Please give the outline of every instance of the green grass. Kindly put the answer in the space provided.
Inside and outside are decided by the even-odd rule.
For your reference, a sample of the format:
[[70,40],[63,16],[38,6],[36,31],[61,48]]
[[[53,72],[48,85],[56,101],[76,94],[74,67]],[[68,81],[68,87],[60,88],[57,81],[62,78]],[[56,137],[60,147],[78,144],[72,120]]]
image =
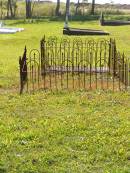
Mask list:
[[[61,92],[57,93],[45,92],[37,92],[34,94],[25,94],[20,96],[18,93],[19,81],[19,69],[18,60],[20,55],[22,55],[25,44],[29,50],[32,48],[39,48],[39,41],[45,34],[46,36],[53,35],[58,37],[62,37],[62,32],[63,22],[50,21],[48,19],[36,21],[35,23],[28,23],[21,20],[17,21],[6,21],[7,24],[11,26],[24,27],[26,31],[12,35],[0,35],[0,173],[85,173],[130,173],[130,148],[129,144],[130,120],[130,108],[129,104],[130,100],[130,92],[105,92],[97,91],[85,92],[81,91],[77,92]],[[129,55],[130,51],[130,26],[110,27],[100,27],[97,21],[84,22],[71,22],[70,25],[74,27],[103,29],[110,32],[112,37],[116,38],[118,47],[121,52],[125,52],[128,57]],[[107,36],[108,40],[111,37]]]
[[130,95],[127,93],[114,93],[116,94],[100,92],[83,92],[69,93],[65,92],[57,93],[45,93],[43,92],[32,95],[24,95],[22,96],[10,94],[2,97],[0,108],[0,130],[1,134],[0,147],[1,148],[0,155],[0,171],[13,173],[16,172],[39,173],[56,172],[60,173],[64,172],[78,173],[82,172],[91,173],[127,173],[130,171],[129,162],[129,119],[130,109],[129,105]]
[[[47,36],[51,35],[53,36],[62,37],[62,30],[64,23],[60,21],[58,22],[54,21],[52,22],[47,19],[45,20],[40,20],[36,21],[33,23],[28,23],[22,20],[23,21],[6,21],[7,24],[11,26],[24,27],[26,31],[12,35],[1,35],[0,44],[1,49],[0,50],[0,84],[1,88],[5,88],[8,89],[11,87],[18,88],[19,76],[19,66],[18,61],[19,57],[23,54],[24,47],[26,44],[29,51],[28,52],[32,49],[30,48],[35,48],[39,49],[40,47],[40,40],[44,35],[45,34]],[[129,56],[130,50],[130,35],[129,37],[130,30],[130,26],[109,27],[105,27],[99,26],[98,22],[97,21],[93,21],[89,22],[85,21],[87,22],[70,22],[70,26],[74,27],[89,28],[103,29],[111,33],[111,35],[106,37],[108,40],[111,36],[112,37],[116,38],[117,44],[118,49],[122,52],[125,52],[126,55]],[[95,38],[95,36],[92,37]]]

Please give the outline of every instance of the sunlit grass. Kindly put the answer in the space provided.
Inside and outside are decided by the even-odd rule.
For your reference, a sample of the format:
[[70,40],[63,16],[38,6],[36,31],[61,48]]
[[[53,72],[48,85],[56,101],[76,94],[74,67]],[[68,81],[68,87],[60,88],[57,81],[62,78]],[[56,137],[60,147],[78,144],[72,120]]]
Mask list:
[[[23,21],[6,21],[7,25],[26,28],[24,32],[19,33],[12,35],[0,35],[0,173],[73,173],[130,173],[130,152],[129,148],[130,116],[130,96],[129,92],[104,92],[99,90],[91,92],[78,91],[74,92],[63,91],[61,92],[48,92],[40,91],[33,94],[24,94],[20,96],[18,93],[19,79],[19,69],[18,58],[22,55],[25,44],[28,50],[35,48],[39,49],[40,45],[40,40],[44,35],[48,36],[53,35],[53,36],[62,37],[63,22],[40,21],[32,23],[26,23]],[[97,21],[89,22],[70,22],[70,26],[74,27],[102,29],[110,32],[112,35],[105,37],[108,39],[112,37],[116,38],[118,48],[121,52],[125,52],[127,56],[129,56],[130,46],[130,26],[112,27],[100,27]],[[101,38],[93,36],[92,38]]]
[[1,172],[34,172],[42,173],[45,172],[70,172],[74,173],[85,172],[95,173],[97,172],[128,173],[129,171],[129,115],[130,111],[129,102],[130,97],[128,93],[115,93],[115,94],[98,91],[96,92],[71,92],[49,93],[40,92],[33,95],[26,95],[20,96],[15,94],[11,94],[4,96],[0,99],[0,131],[1,135],[0,146],[0,168]]
[[[6,21],[6,24],[9,25],[16,27],[21,27],[25,28],[25,31],[23,32],[12,35],[0,35],[1,39],[0,40],[0,48],[1,46],[0,53],[0,86],[6,88],[8,88],[18,84],[19,72],[19,66],[18,62],[19,56],[21,56],[23,52],[24,48],[25,44],[26,45],[28,50],[30,50],[34,48],[40,49],[40,40],[44,35],[49,36],[54,36],[61,37],[63,36],[62,31],[63,25],[64,27],[64,22],[58,22],[46,20],[42,20],[36,21],[34,19],[34,23],[28,23],[23,20],[19,21]],[[104,37],[108,39],[111,37],[115,38],[117,43],[117,47],[121,52],[125,52],[126,55],[129,56],[130,50],[130,43],[129,45],[130,39],[129,35],[130,31],[130,26],[107,27],[101,27],[97,21],[89,21],[84,22],[70,22],[70,26],[74,27],[87,28],[103,29],[104,30],[110,32],[110,36]],[[99,38],[101,37],[92,36],[92,38]]]

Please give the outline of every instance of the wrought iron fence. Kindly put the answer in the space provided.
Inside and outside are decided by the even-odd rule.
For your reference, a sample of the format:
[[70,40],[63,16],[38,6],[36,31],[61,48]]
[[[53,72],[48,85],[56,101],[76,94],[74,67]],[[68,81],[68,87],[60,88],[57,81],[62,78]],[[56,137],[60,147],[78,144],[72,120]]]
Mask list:
[[116,43],[114,39],[107,40],[103,39],[99,40],[87,39],[73,39],[64,38],[60,40],[55,37],[51,37],[46,40],[44,36],[40,43],[40,51],[35,49],[31,50],[28,56],[26,46],[23,56],[19,58],[20,70],[20,94],[24,91],[32,91],[40,89],[60,90],[63,89],[74,90],[85,89],[83,90],[96,89],[121,90],[126,90],[130,84],[129,79],[129,62],[125,55],[118,52],[116,48]]

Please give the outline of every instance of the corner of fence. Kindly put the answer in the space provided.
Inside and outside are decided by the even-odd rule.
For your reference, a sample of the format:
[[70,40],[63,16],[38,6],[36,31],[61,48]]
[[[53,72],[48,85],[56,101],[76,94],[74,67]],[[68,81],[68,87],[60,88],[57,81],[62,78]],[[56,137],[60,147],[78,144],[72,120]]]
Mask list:
[[23,92],[24,86],[26,84],[27,80],[27,49],[25,45],[24,54],[23,52],[23,57],[20,56],[19,59],[20,73],[20,94],[24,93]]

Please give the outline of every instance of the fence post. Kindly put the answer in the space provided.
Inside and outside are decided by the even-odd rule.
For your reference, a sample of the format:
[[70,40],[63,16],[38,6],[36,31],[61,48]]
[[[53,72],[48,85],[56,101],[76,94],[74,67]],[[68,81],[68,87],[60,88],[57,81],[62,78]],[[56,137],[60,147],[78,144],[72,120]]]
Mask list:
[[130,65],[128,57],[127,60],[127,87],[130,87]]
[[113,39],[111,38],[110,37],[109,50],[109,60],[108,61],[109,73],[112,73],[113,75],[114,70],[114,66],[115,52],[115,44]]
[[110,37],[109,48],[109,55],[108,64],[109,72],[110,74],[111,66],[111,39]]
[[27,57],[26,56],[27,50],[25,45],[24,53],[22,59],[21,57],[19,58],[20,72],[20,94],[22,94],[24,87],[24,86],[27,81]]
[[130,86],[129,75],[129,65],[128,60],[126,60],[125,65],[125,87],[127,90],[128,86]]
[[114,57],[113,56],[114,63],[113,61],[114,65],[113,63],[114,71],[114,76],[118,75],[117,74],[117,69],[118,71],[117,66],[117,54],[116,45],[116,41],[114,39],[114,51],[113,49],[114,53],[113,51]]
[[45,74],[45,41],[46,43],[45,38],[45,34],[44,37],[41,41],[41,75],[44,76]]
[[124,75],[125,71],[125,66],[124,68],[125,62],[125,56],[123,52],[121,61],[122,67],[121,71],[122,69],[121,74],[121,82],[125,83],[124,82],[125,74]]

